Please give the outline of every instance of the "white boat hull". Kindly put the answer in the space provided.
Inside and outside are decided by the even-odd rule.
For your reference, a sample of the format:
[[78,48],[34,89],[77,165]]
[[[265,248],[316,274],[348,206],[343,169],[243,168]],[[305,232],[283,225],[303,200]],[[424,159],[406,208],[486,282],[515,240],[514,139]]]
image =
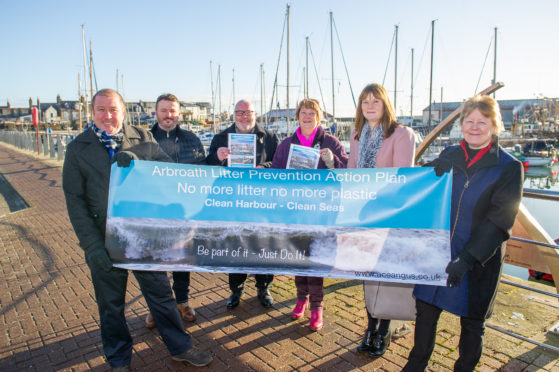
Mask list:
[[552,159],[551,157],[547,158],[543,157],[525,157],[523,161],[528,162],[529,167],[530,166],[543,166],[548,165],[551,163]]

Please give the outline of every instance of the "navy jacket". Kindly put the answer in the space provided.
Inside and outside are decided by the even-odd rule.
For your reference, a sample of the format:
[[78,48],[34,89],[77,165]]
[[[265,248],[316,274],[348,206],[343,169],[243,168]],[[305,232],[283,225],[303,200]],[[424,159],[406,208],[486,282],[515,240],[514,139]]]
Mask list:
[[193,132],[182,129],[177,124],[176,128],[168,132],[161,129],[157,122],[150,130],[154,137],[161,147],[175,163],[190,164],[206,164],[205,157],[205,150],[200,140]]
[[416,285],[414,292],[415,298],[431,304],[456,315],[481,319],[488,318],[491,314],[502,267],[505,251],[505,243],[508,238],[517,214],[522,195],[523,173],[522,164],[494,142],[490,150],[476,163],[467,170],[463,148],[459,146],[452,146],[443,151],[440,156],[449,159],[453,165],[453,182],[451,212],[451,258],[455,259],[465,249],[476,261],[473,267],[464,277],[458,286],[451,288],[438,286]]

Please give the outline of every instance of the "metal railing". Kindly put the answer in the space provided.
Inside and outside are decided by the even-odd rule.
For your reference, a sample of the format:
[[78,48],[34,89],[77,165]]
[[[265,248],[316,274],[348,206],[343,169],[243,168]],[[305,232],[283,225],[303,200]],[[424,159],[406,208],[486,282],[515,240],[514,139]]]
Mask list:
[[66,144],[72,140],[75,136],[74,134],[62,133],[56,133],[52,132],[39,134],[39,144],[37,144],[37,137],[36,132],[8,131],[4,130],[0,130],[0,141],[10,144],[18,148],[43,155],[55,160],[62,161],[65,155]]
[[[523,189],[523,197],[553,201],[559,201],[559,192],[547,190],[529,189]],[[555,352],[559,352],[559,348],[554,346],[539,342],[490,324],[486,324],[487,327],[507,335],[533,344],[538,346]],[[546,291],[501,279],[500,282],[509,285],[526,290],[556,298],[559,298],[559,294]],[[559,249],[557,245],[516,237],[512,237],[509,239],[532,244],[537,245],[556,250]],[[555,280],[559,280],[559,278],[554,278]]]

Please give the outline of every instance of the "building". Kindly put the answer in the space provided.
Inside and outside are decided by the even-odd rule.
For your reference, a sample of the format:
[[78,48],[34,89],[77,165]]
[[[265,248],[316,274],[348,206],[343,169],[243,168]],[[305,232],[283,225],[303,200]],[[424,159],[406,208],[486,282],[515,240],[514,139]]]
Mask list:
[[[541,99],[528,99],[506,100],[498,100],[501,110],[502,119],[506,129],[510,129],[511,125],[516,122],[522,121],[537,122],[544,122],[551,119],[555,121],[559,112],[557,109],[558,102],[558,98],[543,98]],[[435,126],[451,114],[455,110],[464,102],[445,102],[443,103],[433,103],[431,106],[431,127]],[[429,105],[423,111],[423,125],[427,125],[429,118]]]

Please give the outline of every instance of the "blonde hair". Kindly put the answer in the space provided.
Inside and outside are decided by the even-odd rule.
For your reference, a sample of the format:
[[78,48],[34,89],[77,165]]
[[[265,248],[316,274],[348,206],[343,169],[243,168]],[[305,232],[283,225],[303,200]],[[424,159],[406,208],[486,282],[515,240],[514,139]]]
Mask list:
[[315,111],[317,115],[317,122],[320,122],[323,114],[318,101],[315,99],[310,98],[306,98],[301,101],[297,107],[295,115],[297,119],[299,118],[299,114],[302,108],[304,108],[311,109]]
[[399,125],[396,120],[396,115],[388,95],[388,93],[384,87],[378,84],[374,83],[366,86],[360,94],[356,111],[355,120],[355,128],[356,132],[355,139],[359,140],[365,121],[362,109],[362,101],[370,94],[383,102],[383,115],[381,119],[381,123],[384,134],[384,138],[388,138],[394,132],[395,128]]
[[478,109],[482,115],[491,120],[495,133],[498,136],[504,129],[504,127],[498,102],[496,100],[489,96],[476,95],[465,102],[461,114],[459,122],[462,127],[464,119],[476,109]]

